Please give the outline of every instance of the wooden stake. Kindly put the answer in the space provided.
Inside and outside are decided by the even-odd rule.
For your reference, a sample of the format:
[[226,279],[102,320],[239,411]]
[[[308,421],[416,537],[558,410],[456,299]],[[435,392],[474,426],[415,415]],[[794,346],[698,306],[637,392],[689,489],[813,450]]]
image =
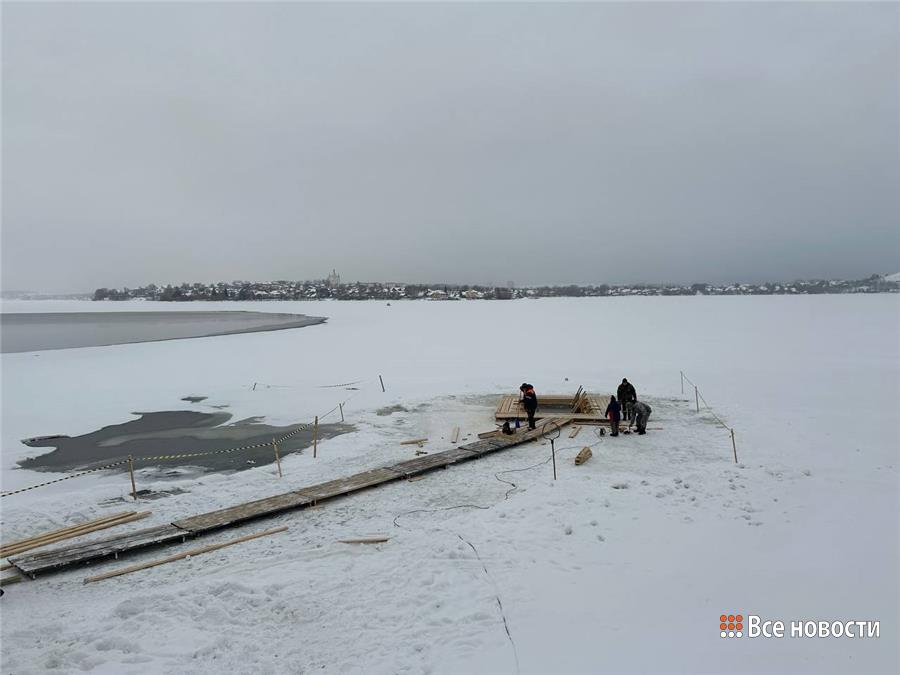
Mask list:
[[428,438],[416,438],[418,439],[413,439],[405,441],[400,442],[400,445],[420,445],[428,441]]
[[575,426],[571,431],[569,435],[569,438],[575,438],[578,434],[580,431],[581,427],[579,426]]
[[452,434],[451,442],[455,444],[456,443],[458,442],[460,433],[460,427],[456,426],[453,431]]
[[379,375],[379,378],[383,392],[386,392],[385,386],[381,375]]
[[128,458],[129,471],[131,480],[132,490],[132,496],[135,502],[137,500],[136,491],[136,487],[134,475],[133,459],[132,455],[129,455]]
[[277,441],[273,438],[273,443],[276,462],[277,465],[279,478],[283,477],[281,464],[280,461],[279,449]]
[[682,396],[684,393],[684,376],[683,371],[680,371],[681,381],[681,390]]
[[341,422],[343,423],[345,421],[343,409],[343,404],[341,403],[339,403],[340,414],[341,416]]
[[699,396],[698,389],[695,385],[694,390],[695,388],[695,394],[696,410],[699,414]]
[[345,539],[339,540],[339,543],[352,544],[372,544],[383,543],[389,541],[389,537],[373,537],[369,538],[365,538]]
[[161,559],[126,567],[107,573],[83,579],[85,584],[94,582],[164,564],[189,557],[212,551],[265,536],[286,531],[287,527],[284,526],[241,537],[221,543],[194,549]]
[[736,450],[735,435],[734,428],[730,429],[730,430],[734,456],[734,461],[737,465],[738,461]]
[[318,425],[318,416],[316,416],[314,423],[314,439],[313,437],[314,445],[314,450],[313,457],[316,458],[317,456],[317,447]]

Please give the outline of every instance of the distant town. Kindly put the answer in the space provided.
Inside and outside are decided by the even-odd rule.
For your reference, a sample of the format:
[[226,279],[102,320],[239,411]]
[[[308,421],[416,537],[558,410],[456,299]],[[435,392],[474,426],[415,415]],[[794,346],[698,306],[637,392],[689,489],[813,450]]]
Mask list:
[[644,284],[536,286],[517,287],[511,282],[502,287],[477,285],[364,282],[344,283],[335,270],[326,279],[303,281],[280,280],[263,282],[239,281],[211,283],[189,283],[162,285],[152,284],[136,288],[98,288],[91,298],[97,301],[119,301],[139,299],[160,301],[326,300],[507,300],[525,298],[570,297],[661,296],[720,295],[784,295],[900,292],[898,275],[875,275],[859,280],[812,280],[783,283],[750,284],[746,283],[718,284],[696,283],[688,285],[658,284]]

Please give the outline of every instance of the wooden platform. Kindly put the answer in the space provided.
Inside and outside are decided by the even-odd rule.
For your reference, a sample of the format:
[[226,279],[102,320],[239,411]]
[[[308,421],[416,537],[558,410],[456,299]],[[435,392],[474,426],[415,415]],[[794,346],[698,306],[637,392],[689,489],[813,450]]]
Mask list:
[[539,421],[536,430],[520,429],[514,434],[475,442],[440,452],[434,453],[293,491],[174,521],[170,523],[76,545],[57,548],[34,554],[13,557],[8,560],[18,571],[30,577],[152,546],[170,543],[200,536],[208,532],[291,510],[310,506],[324,500],[335,498],[389,482],[399,480],[458,463],[473,460],[490,453],[539,439],[547,431],[552,434],[557,426],[561,428],[571,421],[568,417],[554,417]]
[[[610,400],[610,395],[593,394],[580,390],[573,395],[538,395],[538,407],[534,419],[539,420],[551,417],[565,417],[576,423],[609,423],[605,416],[605,412]],[[499,422],[517,420],[523,421],[527,419],[527,414],[519,402],[519,396],[515,394],[502,396],[495,413],[495,419]]]

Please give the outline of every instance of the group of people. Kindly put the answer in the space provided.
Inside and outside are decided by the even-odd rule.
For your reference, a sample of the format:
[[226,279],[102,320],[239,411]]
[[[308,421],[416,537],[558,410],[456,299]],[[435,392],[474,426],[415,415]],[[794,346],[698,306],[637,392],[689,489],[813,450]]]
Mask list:
[[[635,388],[627,379],[623,378],[622,383],[618,386],[616,395],[610,397],[610,402],[605,412],[605,416],[611,421],[611,436],[618,436],[620,424],[622,420],[629,422],[628,428],[635,426],[638,434],[642,435],[646,433],[646,425],[652,411],[651,407],[642,401],[638,401]],[[537,397],[533,385],[523,382],[520,388],[522,406],[527,414],[529,429],[535,429],[535,415],[538,404]]]
[[646,433],[646,425],[652,410],[649,405],[637,399],[635,387],[624,377],[617,389],[617,394],[610,397],[610,401],[605,413],[611,424],[611,436],[618,436],[620,423],[624,420],[629,422],[629,428],[635,426],[638,434],[642,435]]

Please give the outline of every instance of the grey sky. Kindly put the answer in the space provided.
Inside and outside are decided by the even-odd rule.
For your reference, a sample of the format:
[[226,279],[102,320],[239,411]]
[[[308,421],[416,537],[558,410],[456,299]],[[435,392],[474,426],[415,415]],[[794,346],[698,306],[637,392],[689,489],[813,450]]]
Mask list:
[[900,4],[785,4],[77,4],[3,3],[2,281],[4,289],[69,290],[163,282],[322,277],[335,266],[346,280],[551,283],[758,280],[900,272]]

